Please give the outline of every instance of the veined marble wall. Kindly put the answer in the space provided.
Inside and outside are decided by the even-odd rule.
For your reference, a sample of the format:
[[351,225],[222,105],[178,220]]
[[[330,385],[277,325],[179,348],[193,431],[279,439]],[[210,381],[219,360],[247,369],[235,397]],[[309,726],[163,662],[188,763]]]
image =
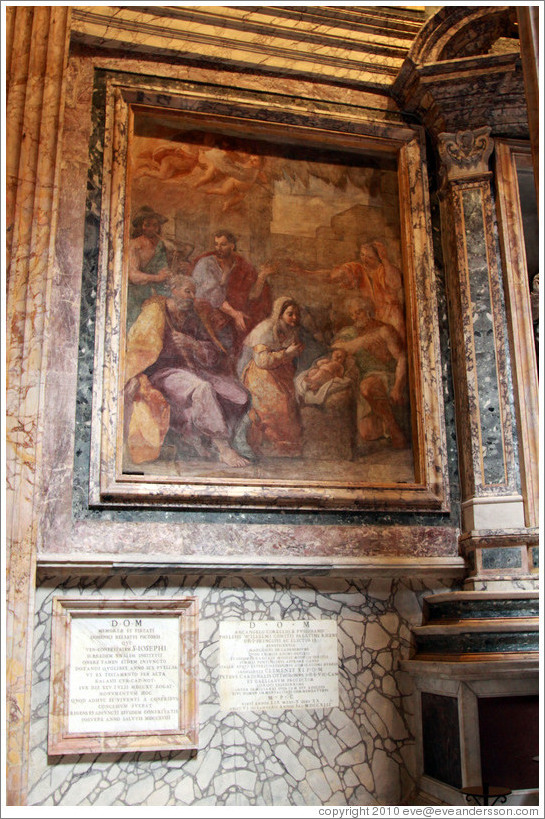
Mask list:
[[[203,805],[398,805],[411,798],[416,786],[416,770],[411,677],[398,667],[410,652],[411,627],[421,622],[421,598],[427,593],[446,589],[448,581],[393,580],[388,578],[353,580],[335,578],[234,576],[230,577],[144,574],[106,576],[46,575],[45,571],[37,589],[31,736],[31,758],[28,804],[46,806]],[[102,598],[163,597],[198,596],[200,609],[199,752],[87,755],[47,757],[47,735],[52,597],[59,596]],[[340,708],[328,709],[258,712],[224,712],[219,708],[219,624],[221,620],[320,619],[337,619],[338,631]]]
[[[19,7],[11,22],[9,178],[13,220],[21,229],[11,241],[17,256],[10,272],[11,345],[10,488],[13,539],[10,569],[10,711],[8,799],[11,805],[58,806],[135,805],[336,805],[396,804],[410,800],[418,777],[411,677],[398,669],[410,650],[410,626],[420,625],[422,595],[449,589],[449,581],[431,581],[428,557],[461,572],[463,560],[458,556],[460,509],[457,440],[450,359],[452,336],[448,326],[437,212],[431,227],[436,240],[437,295],[451,508],[450,513],[257,513],[92,509],[87,502],[91,373],[94,339],[94,279],[97,235],[84,234],[88,190],[87,225],[99,214],[92,209],[101,196],[101,136],[89,142],[100,101],[97,77],[114,72],[203,84],[222,82],[264,102],[287,94],[293,98],[296,114],[315,124],[335,110],[353,125],[354,113],[359,112],[367,132],[405,126],[400,111],[412,110],[406,100],[398,109],[389,93],[418,22],[410,11],[401,50],[397,35],[378,52],[374,30],[367,65],[362,67],[359,29],[357,59],[344,65],[337,53],[319,50],[302,75],[293,60],[288,75],[279,70],[272,51],[263,65],[264,37],[256,38],[224,66],[224,45],[202,62],[203,40],[197,30],[192,51],[182,39],[177,59],[165,58],[165,40],[145,25],[137,37],[131,18],[120,36],[119,25],[131,11],[103,6],[104,22],[96,11],[42,7]],[[104,597],[181,596],[196,594],[200,600],[201,751],[194,753],[47,757],[51,605],[53,595]],[[219,711],[218,680],[219,620],[308,618],[338,619],[341,707],[332,710],[234,714]],[[172,542],[174,520],[185,541],[205,551],[220,538],[232,551],[281,549],[288,537],[303,551],[303,538],[319,541],[332,554],[350,548],[358,558],[384,559],[380,572],[392,569],[389,558],[400,557],[428,580],[231,576],[189,576],[159,567],[146,574],[84,574],[86,564],[133,546],[137,529],[142,542],[167,544],[178,561],[181,553]],[[425,99],[441,114],[428,85]],[[300,37],[302,54],[315,32]],[[449,93],[449,98],[464,103],[465,93]],[[463,105],[463,128],[482,125],[466,123],[467,105]],[[190,29],[185,20],[175,28],[181,34]],[[65,565],[81,559],[72,575]],[[33,665],[27,645],[34,638]],[[36,562],[41,579],[34,589]],[[439,23],[452,12],[447,8],[439,16]]]

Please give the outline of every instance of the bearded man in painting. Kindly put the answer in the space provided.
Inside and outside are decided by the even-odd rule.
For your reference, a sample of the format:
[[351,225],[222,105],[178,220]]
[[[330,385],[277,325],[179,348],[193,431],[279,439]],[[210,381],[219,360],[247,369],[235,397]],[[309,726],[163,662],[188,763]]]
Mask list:
[[345,309],[354,324],[340,331],[332,346],[354,356],[360,372],[358,426],[360,436],[363,441],[374,441],[388,437],[394,449],[403,449],[408,445],[396,415],[395,409],[406,402],[407,358],[405,348],[398,334],[392,326],[376,319],[372,302],[368,299],[357,297],[348,301]]
[[154,294],[169,295],[170,291],[168,287],[167,280],[170,274],[169,259],[169,248],[161,236],[163,224],[168,221],[166,217],[159,213],[149,206],[142,206],[131,221],[133,230],[129,246],[127,324],[128,328],[132,325],[138,316],[144,302]]
[[146,301],[139,316],[128,334],[126,361],[126,413],[125,436],[132,463],[154,460],[160,456],[161,447],[169,427],[175,433],[201,457],[213,458],[230,467],[244,467],[250,462],[231,447],[233,435],[249,404],[249,395],[242,385],[229,373],[226,352],[210,327],[205,316],[201,318],[195,309],[195,284],[190,277],[177,273],[169,278],[172,298],[154,296]]
[[223,345],[229,352],[232,364],[236,361],[242,348],[244,338],[257,324],[268,316],[272,307],[272,297],[266,278],[271,271],[264,265],[258,273],[253,265],[236,252],[236,237],[228,230],[218,230],[214,237],[214,250],[197,258],[192,274],[196,287],[197,302],[203,312],[206,309],[210,324]]
[[359,246],[358,257],[355,261],[345,262],[334,269],[331,274],[331,280],[339,283],[342,287],[358,290],[361,297],[370,300],[373,305],[375,319],[390,325],[397,331],[401,342],[406,339],[403,280],[401,270],[391,262],[385,244],[379,241],[362,241]]

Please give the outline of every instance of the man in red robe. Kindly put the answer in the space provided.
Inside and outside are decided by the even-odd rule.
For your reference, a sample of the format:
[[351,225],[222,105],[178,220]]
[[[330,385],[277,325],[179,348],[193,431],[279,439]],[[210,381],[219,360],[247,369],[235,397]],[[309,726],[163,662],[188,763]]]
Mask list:
[[272,307],[272,297],[266,278],[271,271],[267,265],[263,266],[258,273],[253,265],[236,252],[236,238],[230,231],[220,230],[214,236],[215,249],[197,258],[192,271],[192,277],[196,286],[196,303],[201,311],[207,310],[210,323],[215,333],[229,355],[232,363],[236,362],[242,347],[244,338],[255,326],[269,315]]

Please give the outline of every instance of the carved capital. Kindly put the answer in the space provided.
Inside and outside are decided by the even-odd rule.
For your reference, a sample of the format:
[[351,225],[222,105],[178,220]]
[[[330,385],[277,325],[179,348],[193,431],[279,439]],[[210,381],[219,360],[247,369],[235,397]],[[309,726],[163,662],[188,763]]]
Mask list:
[[482,127],[476,130],[458,131],[454,133],[442,133],[438,135],[438,149],[444,175],[448,181],[465,180],[484,174],[488,172],[488,161],[495,145],[490,137],[490,127]]

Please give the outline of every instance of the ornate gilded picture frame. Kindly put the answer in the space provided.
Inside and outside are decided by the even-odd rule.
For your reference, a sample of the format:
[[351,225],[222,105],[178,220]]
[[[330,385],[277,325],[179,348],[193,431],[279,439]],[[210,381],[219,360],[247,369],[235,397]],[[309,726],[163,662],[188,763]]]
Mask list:
[[437,311],[425,166],[420,132],[396,126],[385,134],[352,132],[341,122],[290,127],[259,109],[258,100],[246,99],[224,110],[205,94],[195,95],[174,84],[171,90],[111,81],[108,90],[101,221],[91,463],[90,504],[95,507],[160,505],[183,508],[448,510],[448,494]]

